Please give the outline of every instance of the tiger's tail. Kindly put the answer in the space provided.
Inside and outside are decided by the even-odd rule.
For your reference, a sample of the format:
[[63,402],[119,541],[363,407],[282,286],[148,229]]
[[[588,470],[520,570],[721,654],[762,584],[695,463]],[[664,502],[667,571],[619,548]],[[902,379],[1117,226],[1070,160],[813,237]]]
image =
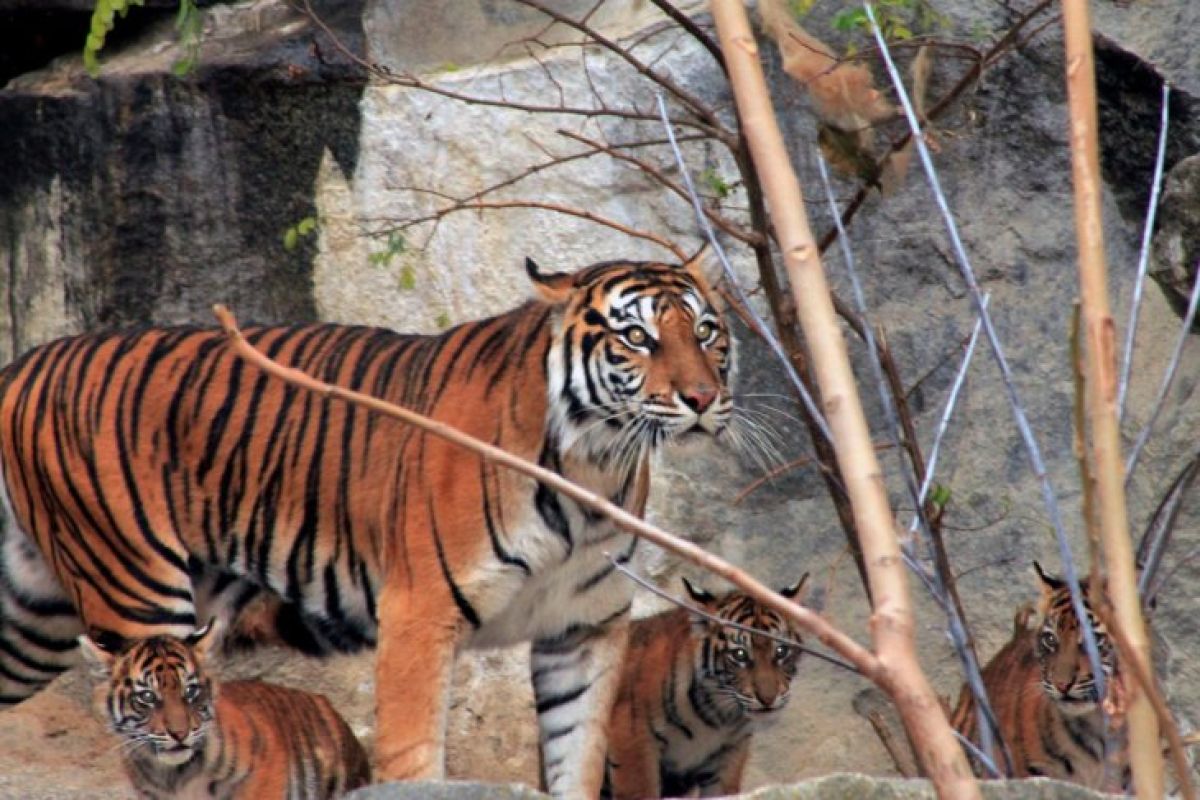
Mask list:
[[75,665],[79,659],[76,639],[83,631],[74,607],[34,541],[18,525],[13,514],[3,473],[0,467],[0,708],[13,705],[33,695],[62,672]]

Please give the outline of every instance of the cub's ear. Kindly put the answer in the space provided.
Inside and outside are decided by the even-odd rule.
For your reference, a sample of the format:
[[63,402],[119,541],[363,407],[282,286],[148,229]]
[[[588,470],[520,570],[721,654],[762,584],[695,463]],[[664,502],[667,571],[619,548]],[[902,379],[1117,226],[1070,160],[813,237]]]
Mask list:
[[574,277],[571,273],[543,273],[531,257],[526,257],[525,266],[528,275],[541,299],[553,305],[562,305],[567,301],[575,284]]
[[685,577],[681,579],[689,596],[693,601],[702,606],[709,606],[713,604],[716,599],[714,595],[703,589],[696,587]]
[[217,652],[217,648],[222,638],[223,626],[220,620],[215,617],[210,620],[208,624],[185,637],[183,641],[193,652],[198,662],[202,664],[207,663],[213,655]]
[[809,573],[805,572],[795,584],[779,589],[779,594],[786,598],[791,599],[799,598],[797,602],[802,601],[807,594],[806,589]]
[[720,259],[711,244],[705,243],[696,253],[687,260],[683,266],[684,270],[691,276],[694,281],[711,294],[711,287],[721,279],[723,267]]
[[1066,582],[1047,573],[1042,567],[1039,562],[1035,560],[1033,566],[1038,577],[1042,588],[1043,593],[1050,593],[1061,589],[1066,586]]
[[85,662],[89,665],[93,674],[102,677],[109,677],[112,667],[120,650],[118,637],[93,629],[90,634],[82,634],[76,637]]

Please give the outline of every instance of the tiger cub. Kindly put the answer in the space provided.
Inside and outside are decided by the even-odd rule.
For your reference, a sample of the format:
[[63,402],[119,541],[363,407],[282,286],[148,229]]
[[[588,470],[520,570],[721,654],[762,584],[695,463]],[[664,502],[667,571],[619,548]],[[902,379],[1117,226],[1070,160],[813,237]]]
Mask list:
[[[697,789],[702,797],[738,793],[755,724],[784,708],[801,653],[797,645],[716,623],[679,608],[633,622],[618,695],[611,718],[604,797],[618,798],[677,797]],[[789,642],[799,642],[799,633],[782,616],[739,591],[717,597],[683,580],[690,599],[712,616],[775,634]],[[799,582],[780,591],[785,598],[795,598],[809,576],[806,572]]]
[[[1047,776],[1099,789],[1120,790],[1130,783],[1123,724],[1109,727],[1110,751],[1106,762],[1104,724],[1099,693],[1066,582],[1046,574],[1037,562],[1033,562],[1042,588],[1034,626],[1030,626],[1031,609],[1025,607],[1015,615],[1013,637],[984,668],[981,674],[1003,738],[1011,754],[1014,777]],[[1085,609],[1095,634],[1105,681],[1119,680],[1117,654],[1105,628],[1087,600],[1088,581],[1081,581]],[[966,737],[978,743],[976,704],[970,690],[963,686],[951,724]]]
[[161,800],[179,797],[258,800],[334,798],[371,781],[366,751],[325,697],[258,681],[233,681],[217,686],[203,667],[214,645],[216,625],[210,625],[183,639],[162,635],[110,649],[85,635],[78,637],[84,655],[108,681],[97,686],[96,701],[110,729],[120,737],[123,766],[140,797]]

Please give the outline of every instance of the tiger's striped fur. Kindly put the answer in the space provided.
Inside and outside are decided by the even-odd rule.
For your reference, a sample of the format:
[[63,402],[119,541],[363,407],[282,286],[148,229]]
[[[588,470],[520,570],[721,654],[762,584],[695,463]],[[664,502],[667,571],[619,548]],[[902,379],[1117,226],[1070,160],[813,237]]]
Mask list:
[[[786,706],[801,652],[796,646],[703,619],[680,607],[632,623],[629,647],[610,724],[610,740],[604,796],[621,800],[684,796],[695,789],[704,797],[738,793],[754,727]],[[789,641],[800,642],[799,632],[779,614],[738,591],[718,598],[683,580],[686,588],[696,605],[718,618],[773,633]],[[780,590],[783,597],[795,598],[807,578],[807,572],[796,585]]]
[[111,730],[121,739],[122,764],[139,795],[148,800],[172,800],[183,796],[219,800],[321,800],[338,797],[371,781],[366,752],[326,697],[258,681],[235,681],[217,685],[204,667],[215,631],[210,627],[183,640],[163,635],[140,640],[111,652],[86,636],[79,637],[84,655],[97,666],[107,680],[97,687],[97,704]]
[[[1035,562],[1042,594],[1036,613],[1036,624],[1030,625],[1032,610],[1027,607],[1016,613],[1012,638],[982,670],[983,681],[1003,738],[1012,756],[1014,777],[1046,776],[1110,791],[1126,788],[1129,779],[1124,725],[1109,730],[1110,747],[1107,755],[1102,712],[1091,663],[1083,644],[1083,633],[1065,582],[1050,576]],[[1089,621],[1095,633],[1106,681],[1118,679],[1117,653],[1100,618],[1093,611],[1088,596],[1088,580],[1081,581]],[[964,685],[951,720],[957,731],[978,744],[976,705],[972,693]]]
[[[532,674],[546,759],[546,784],[558,795],[596,795],[603,771],[604,731],[626,635],[631,589],[606,556],[629,559],[635,543],[607,520],[527,478],[502,470],[434,436],[272,379],[239,360],[217,330],[175,328],[71,337],[36,348],[0,373],[0,461],[4,507],[0,574],[0,701],[17,702],[73,662],[81,624],[128,639],[191,633],[209,601],[226,618],[250,602],[312,648],[349,650],[377,644],[377,767],[384,778],[442,775],[448,679],[456,649],[533,640]],[[505,314],[427,336],[328,324],[246,329],[247,339],[273,358],[322,379],[397,402],[557,471],[638,514],[648,493],[648,456],[665,441],[729,431],[731,342],[696,261],[681,267],[654,263],[604,262],[571,274],[544,274],[528,263],[539,298]],[[255,595],[272,592],[275,606]]]

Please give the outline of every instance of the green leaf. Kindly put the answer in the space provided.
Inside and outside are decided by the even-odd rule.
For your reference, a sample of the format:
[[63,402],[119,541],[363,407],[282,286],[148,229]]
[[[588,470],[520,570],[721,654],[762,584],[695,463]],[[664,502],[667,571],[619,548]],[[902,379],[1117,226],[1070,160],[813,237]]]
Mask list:
[[297,247],[299,236],[297,228],[293,226],[288,228],[285,232],[283,238],[283,245],[286,250],[291,251]]
[[930,501],[936,508],[944,508],[949,502],[951,498],[951,491],[949,487],[941,484],[935,484],[929,496]]
[[414,269],[411,265],[406,264],[401,270],[399,278],[399,286],[401,290],[410,291],[416,288],[416,277]]
[[835,15],[832,21],[833,26],[836,30],[847,32],[859,27],[864,27],[868,24],[868,20],[865,10],[861,8],[856,7],[843,10]]
[[297,232],[301,235],[306,236],[310,234],[316,229],[317,223],[317,218],[310,216],[308,216],[299,221],[296,226]]
[[451,323],[450,318],[447,312],[441,311],[434,320],[436,326],[440,329],[445,329],[449,327]]

